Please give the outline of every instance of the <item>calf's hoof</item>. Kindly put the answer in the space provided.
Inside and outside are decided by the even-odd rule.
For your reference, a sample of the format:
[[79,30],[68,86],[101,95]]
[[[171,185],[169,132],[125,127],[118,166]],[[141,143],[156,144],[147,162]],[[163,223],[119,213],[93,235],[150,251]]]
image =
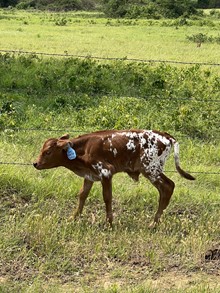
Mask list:
[[157,221],[152,221],[148,226],[149,229],[154,229],[159,225],[160,221],[155,222]]

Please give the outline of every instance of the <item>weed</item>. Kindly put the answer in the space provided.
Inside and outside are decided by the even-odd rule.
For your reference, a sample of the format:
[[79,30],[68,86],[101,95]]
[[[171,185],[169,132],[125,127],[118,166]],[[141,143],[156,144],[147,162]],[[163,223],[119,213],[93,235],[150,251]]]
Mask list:
[[69,21],[65,18],[62,18],[55,20],[55,25],[60,26],[66,26],[68,22]]

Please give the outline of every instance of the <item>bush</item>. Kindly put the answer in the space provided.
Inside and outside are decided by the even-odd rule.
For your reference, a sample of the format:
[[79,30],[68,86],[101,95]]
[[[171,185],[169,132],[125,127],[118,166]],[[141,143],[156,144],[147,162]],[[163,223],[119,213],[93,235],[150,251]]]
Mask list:
[[1,125],[12,125],[17,126],[24,122],[29,105],[36,105],[38,109],[38,115],[44,115],[47,122],[50,117],[55,117],[60,111],[70,113],[70,120],[71,124],[89,128],[127,128],[134,127],[168,129],[177,131],[202,138],[213,137],[216,131],[219,112],[219,105],[211,100],[217,100],[220,89],[220,78],[209,71],[201,70],[198,66],[186,67],[177,67],[161,64],[157,66],[143,63],[128,63],[124,61],[114,61],[106,63],[102,63],[89,59],[76,59],[72,58],[64,59],[41,59],[34,55],[28,57],[22,56],[16,57],[7,55],[0,55],[0,86],[5,98],[0,100],[10,101],[10,104],[0,104],[2,113],[1,120]]
[[19,9],[26,9],[31,8],[29,7],[36,8],[42,10],[60,11],[81,10],[91,10],[95,8],[96,6],[96,1],[94,0],[54,0],[56,1],[48,0],[23,0],[19,2],[17,1],[15,6]]
[[5,1],[0,1],[0,7],[8,7],[15,6],[18,2],[18,0],[3,0]]
[[67,19],[63,17],[64,18],[60,18],[56,20],[55,21],[55,25],[60,26],[65,26],[67,24],[68,20]]
[[137,0],[103,0],[103,10],[105,14],[109,17],[121,17],[136,18],[140,17],[153,18],[157,19],[162,17],[171,18],[176,18],[182,16],[187,17],[193,14],[196,14],[197,12],[195,8],[195,2],[188,0],[181,3],[177,0],[155,1],[141,0],[143,1]]
[[220,37],[219,35],[216,37],[206,35],[208,34],[199,33],[197,34],[195,34],[190,36],[186,36],[187,40],[200,44],[202,43],[206,43],[210,42],[211,43],[215,42],[219,44],[220,44]]
[[19,2],[16,6],[17,9],[22,9],[20,10],[24,9],[35,8],[36,6],[36,4],[34,0],[29,0],[31,1],[25,1]]
[[220,19],[220,11],[215,9],[213,9],[210,11],[210,15],[218,19]]
[[25,117],[24,108],[23,110],[22,103],[18,101],[16,101],[16,99],[8,95],[0,95],[0,101],[1,99],[0,106],[0,128],[9,127],[18,127]]

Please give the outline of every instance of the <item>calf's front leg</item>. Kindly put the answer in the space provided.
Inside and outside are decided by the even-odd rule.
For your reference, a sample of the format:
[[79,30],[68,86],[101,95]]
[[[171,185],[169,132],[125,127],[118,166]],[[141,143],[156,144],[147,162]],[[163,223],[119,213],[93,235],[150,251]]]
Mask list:
[[112,178],[103,178],[102,183],[103,194],[103,198],[105,203],[106,209],[106,219],[109,223],[112,228],[113,217],[112,208]]
[[84,179],[84,182],[82,187],[78,195],[79,200],[78,202],[78,206],[73,216],[74,219],[82,213],[83,209],[86,199],[87,198],[90,191],[93,185],[93,182],[88,180],[89,179]]

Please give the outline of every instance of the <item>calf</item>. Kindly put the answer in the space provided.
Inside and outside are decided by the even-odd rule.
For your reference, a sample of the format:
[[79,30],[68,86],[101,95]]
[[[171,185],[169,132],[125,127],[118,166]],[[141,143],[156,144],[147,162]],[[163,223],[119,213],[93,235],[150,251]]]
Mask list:
[[44,144],[37,161],[33,164],[35,168],[39,170],[53,168],[61,166],[71,170],[79,176],[84,178],[83,186],[79,194],[79,204],[74,216],[81,215],[85,201],[95,181],[101,181],[103,192],[103,196],[106,207],[106,217],[111,226],[113,221],[112,204],[112,179],[113,175],[119,172],[126,172],[133,180],[138,181],[140,173],[147,178],[158,189],[160,197],[159,200],[159,206],[154,218],[153,223],[149,226],[154,226],[159,221],[164,209],[168,206],[171,197],[175,186],[174,182],[163,174],[163,167],[173,145],[174,151],[175,165],[178,172],[181,176],[189,180],[196,179],[181,169],[179,162],[179,144],[172,136],[167,133],[153,130],[138,130],[110,130],[94,132],[70,139],[68,133],[59,139],[53,138],[48,139]]

